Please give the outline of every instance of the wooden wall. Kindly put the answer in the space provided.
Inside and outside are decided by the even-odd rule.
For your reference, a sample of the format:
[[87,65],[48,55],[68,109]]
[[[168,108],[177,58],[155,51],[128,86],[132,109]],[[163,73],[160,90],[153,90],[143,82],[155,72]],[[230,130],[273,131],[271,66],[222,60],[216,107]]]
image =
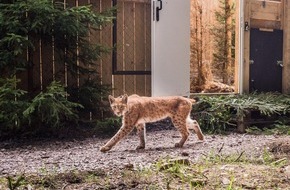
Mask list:
[[[290,9],[289,0],[280,0],[273,1],[268,0],[264,1],[260,0],[245,0],[244,5],[244,21],[248,23],[249,27],[255,28],[272,29],[279,29],[284,31],[283,58],[283,64],[284,64],[282,76],[282,92],[286,94],[290,94],[290,16]],[[250,65],[249,61],[250,53],[250,30],[244,32],[244,48],[243,77],[243,91],[248,94],[249,91],[249,72]]]
[[283,84],[282,89],[284,93],[289,94],[290,94],[290,1],[288,0],[284,0],[283,4],[284,10],[284,22],[283,26],[284,30],[284,45],[283,60],[284,64],[283,71],[283,80],[282,78]]
[[239,72],[240,66],[240,62],[239,58],[240,50],[240,23],[240,12],[239,12],[241,4],[240,0],[235,0],[236,9],[235,16],[235,22],[236,20],[235,29],[235,64],[234,73],[235,71],[234,82],[235,92],[239,92],[240,88],[240,82],[239,78],[240,70]]

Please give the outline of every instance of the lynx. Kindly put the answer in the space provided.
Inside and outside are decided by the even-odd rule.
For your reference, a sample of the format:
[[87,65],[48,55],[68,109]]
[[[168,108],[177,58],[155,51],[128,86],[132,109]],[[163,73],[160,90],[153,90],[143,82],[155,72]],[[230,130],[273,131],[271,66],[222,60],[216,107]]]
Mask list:
[[175,144],[175,147],[182,147],[186,141],[189,135],[189,129],[194,129],[195,133],[196,133],[199,140],[203,140],[204,137],[198,123],[190,118],[190,113],[192,108],[192,104],[196,102],[195,100],[179,96],[165,97],[142,97],[137,95],[133,95],[129,96],[125,94],[116,98],[110,95],[109,100],[111,107],[115,115],[122,116],[122,125],[118,132],[102,147],[101,146],[100,151],[104,152],[108,151],[136,127],[138,135],[140,139],[140,143],[136,149],[145,149],[145,123],[153,122],[169,117],[174,125],[179,131],[181,135],[181,140]]

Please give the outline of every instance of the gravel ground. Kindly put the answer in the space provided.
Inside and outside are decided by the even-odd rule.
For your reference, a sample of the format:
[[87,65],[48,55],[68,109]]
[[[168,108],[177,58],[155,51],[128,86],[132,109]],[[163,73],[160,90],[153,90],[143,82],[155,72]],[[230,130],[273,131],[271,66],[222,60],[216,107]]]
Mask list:
[[138,167],[148,165],[161,158],[168,157],[175,157],[184,155],[188,155],[189,159],[194,161],[203,155],[219,151],[223,154],[230,154],[234,153],[239,154],[243,152],[249,156],[255,156],[260,155],[269,144],[274,141],[279,141],[290,140],[290,136],[275,136],[271,135],[267,136],[261,135],[257,136],[244,134],[232,134],[224,136],[216,135],[206,135],[206,139],[202,142],[198,141],[194,134],[191,135],[183,148],[174,148],[174,143],[179,141],[180,137],[179,133],[175,130],[165,130],[161,131],[155,131],[147,132],[147,140],[146,149],[136,151],[135,148],[139,142],[137,135],[131,134],[121,141],[108,153],[101,153],[98,148],[109,139],[91,138],[80,140],[61,141],[53,140],[41,140],[30,142],[25,141],[13,142],[1,142],[0,147],[0,177],[14,174],[29,173],[44,174],[64,172],[74,170],[95,170],[99,168],[112,170],[126,167],[129,164]]

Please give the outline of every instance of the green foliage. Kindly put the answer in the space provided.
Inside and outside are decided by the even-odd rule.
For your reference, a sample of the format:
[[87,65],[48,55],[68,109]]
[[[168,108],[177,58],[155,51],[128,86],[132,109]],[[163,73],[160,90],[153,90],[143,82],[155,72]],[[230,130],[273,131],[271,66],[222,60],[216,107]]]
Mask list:
[[7,179],[7,185],[9,189],[10,190],[15,190],[22,185],[23,181],[25,181],[25,179],[24,175],[19,175],[21,176],[17,177],[17,179],[14,179],[10,176],[9,176],[5,179]]
[[107,98],[111,89],[109,85],[102,85],[97,81],[101,81],[99,79],[95,79],[93,80],[86,80],[83,85],[78,88],[77,87],[73,88],[68,88],[68,93],[70,94],[69,99],[72,101],[80,103],[84,108],[87,111],[93,112],[93,113],[97,114],[98,112],[107,111],[108,106],[104,106],[103,99],[107,99]]
[[232,111],[229,105],[228,105],[223,102],[227,97],[228,96],[202,96],[204,97],[200,97],[201,101],[193,106],[192,115],[196,118],[197,118],[200,125],[203,126],[203,129],[210,132],[215,132],[220,133],[223,131],[225,131],[228,126],[233,125],[235,124],[230,122],[234,116],[234,112],[233,114]]
[[96,133],[107,134],[105,135],[110,135],[118,131],[122,124],[122,119],[120,118],[112,117],[102,120],[98,120],[96,123],[96,128],[95,126]]
[[[215,11],[215,18],[217,22],[218,23],[214,25],[211,30],[211,34],[213,35],[215,51],[213,54],[214,60],[212,64],[215,75],[220,77],[221,78],[225,79],[226,78],[233,78],[233,76],[225,76],[228,75],[233,75],[231,74],[235,72],[230,72],[226,70],[227,65],[232,65],[234,61],[235,55],[235,18],[234,14],[235,10],[235,6],[234,4],[229,6],[225,2],[229,0],[219,0],[219,7],[220,8]],[[226,51],[230,48],[231,50],[231,57],[232,59],[229,63],[228,56],[228,51]],[[231,31],[231,42],[227,35],[227,31]],[[231,24],[227,23],[227,19],[231,19]],[[227,81],[222,81],[227,83],[229,82]]]
[[207,180],[207,178],[203,173],[201,170],[198,170],[190,164],[189,160],[185,159],[186,160],[178,159],[174,159],[170,160],[161,160],[154,164],[157,170],[157,172],[161,172],[166,174],[166,185],[167,189],[171,189],[171,187],[175,181],[176,180],[182,184],[180,189],[191,189],[200,188],[204,186]]
[[[114,9],[100,13],[95,13],[90,5],[86,6],[72,7],[57,1],[43,0],[29,0],[25,1],[19,0],[15,1],[0,1],[0,74],[10,72],[7,74],[15,74],[20,69],[24,69],[34,61],[30,56],[28,61],[22,54],[27,51],[32,54],[35,46],[40,38],[43,44],[51,44],[53,38],[55,51],[62,61],[55,63],[63,64],[63,60],[66,61],[69,71],[74,74],[78,71],[83,72],[90,72],[90,65],[95,65],[95,60],[99,58],[101,53],[109,50],[97,44],[90,44],[86,38],[91,31],[98,30],[106,23],[111,22]],[[77,60],[82,63],[81,67],[77,64]]]
[[219,132],[224,131],[227,127],[231,126],[235,126],[238,119],[246,115],[250,110],[254,110],[258,111],[263,115],[269,116],[276,115],[283,117],[285,115],[290,113],[290,96],[286,95],[271,93],[254,93],[247,95],[232,95],[210,96],[202,96],[200,102],[194,106],[192,114],[196,116],[199,120],[200,124],[210,131],[215,132]]
[[[290,135],[290,124],[287,124],[282,121],[277,120],[273,127],[274,128],[267,130],[272,134],[279,135],[283,134]],[[286,121],[289,122],[289,121],[290,120]]]
[[1,79],[0,77],[0,126],[6,128],[10,128],[19,127],[23,122],[23,116],[22,112],[28,107],[29,102],[28,102],[22,98],[26,95],[26,92],[22,90],[16,88],[18,80],[14,77],[15,78],[7,79]]
[[[0,76],[8,77],[13,76],[19,71],[28,70],[39,64],[34,57],[35,49],[39,44],[40,39],[42,44],[53,46],[55,54],[54,66],[66,64],[69,75],[76,78],[85,76],[89,79],[84,83],[72,90],[68,89],[69,96],[63,87],[60,83],[54,82],[43,92],[35,96],[17,88],[16,82],[0,82],[0,125],[9,128],[17,126],[27,130],[26,126],[30,126],[35,128],[43,126],[50,126],[59,127],[79,120],[78,112],[84,107],[87,111],[100,112],[104,109],[102,98],[107,95],[109,89],[106,85],[102,85],[95,70],[97,62],[101,55],[108,52],[112,49],[89,41],[89,36],[91,36],[93,31],[99,30],[114,19],[113,14],[116,10],[114,8],[100,13],[94,12],[91,5],[75,7],[69,4],[64,4],[63,1],[39,0],[0,0]],[[64,73],[55,73],[55,77],[57,78]]]
[[76,123],[78,117],[77,112],[77,108],[83,108],[80,104],[68,101],[67,98],[67,94],[63,86],[59,83],[54,81],[47,88],[46,92],[42,92],[35,97],[32,102],[29,106],[23,113],[26,118],[31,122],[38,122],[51,126],[55,127],[59,127],[63,126],[67,123],[72,121]]
[[290,130],[289,119],[284,121],[278,120],[275,123],[269,127],[265,128],[260,128],[256,126],[252,126],[247,128],[246,131],[248,134],[261,135],[261,134],[268,135],[290,135]]

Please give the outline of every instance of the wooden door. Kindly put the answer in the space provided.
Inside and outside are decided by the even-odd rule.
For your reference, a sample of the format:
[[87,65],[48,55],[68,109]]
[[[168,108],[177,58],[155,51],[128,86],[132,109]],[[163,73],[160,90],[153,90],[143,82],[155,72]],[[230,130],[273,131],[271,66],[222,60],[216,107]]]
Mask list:
[[189,95],[190,91],[190,0],[152,0],[152,73],[152,96],[184,95],[183,96]]
[[268,31],[257,29],[251,29],[250,32],[250,92],[258,91],[256,92],[282,92],[282,72],[283,64],[282,60],[283,50],[283,30],[278,30]]

